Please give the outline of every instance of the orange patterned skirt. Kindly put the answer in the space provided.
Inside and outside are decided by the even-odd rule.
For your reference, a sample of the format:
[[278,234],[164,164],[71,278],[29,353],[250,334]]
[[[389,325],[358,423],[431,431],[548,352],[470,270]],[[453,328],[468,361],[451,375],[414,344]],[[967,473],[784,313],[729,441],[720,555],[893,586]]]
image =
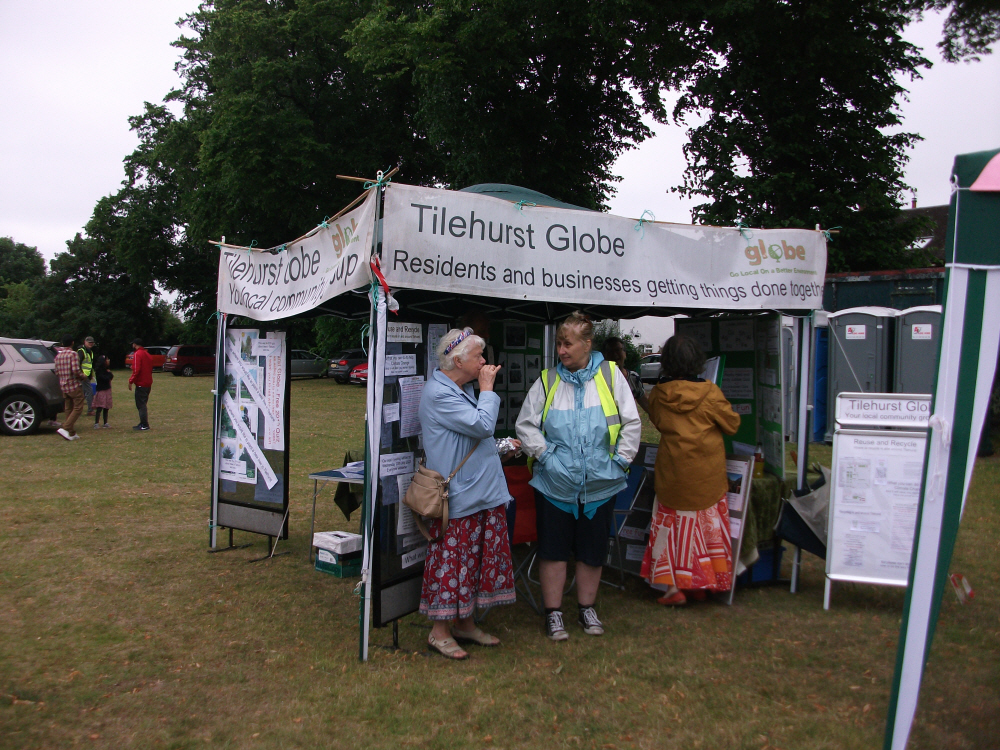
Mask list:
[[705,589],[711,591],[726,591],[731,588],[733,564],[727,501],[725,495],[718,503],[702,511],[680,511],[668,508],[659,503],[651,524],[649,540],[641,566],[641,576],[655,588],[665,590],[672,586],[682,590]]

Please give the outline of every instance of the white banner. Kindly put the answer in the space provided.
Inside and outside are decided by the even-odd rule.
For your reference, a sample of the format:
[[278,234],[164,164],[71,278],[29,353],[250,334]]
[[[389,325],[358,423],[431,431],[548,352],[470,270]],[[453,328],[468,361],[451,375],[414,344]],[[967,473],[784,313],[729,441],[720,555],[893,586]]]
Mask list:
[[524,206],[478,194],[392,184],[386,189],[382,269],[391,287],[422,289],[508,298],[537,299],[569,303],[656,307],[736,309],[821,309],[827,254],[823,233],[802,229],[748,230],[745,238],[738,229],[676,224],[653,224],[591,211]]
[[377,192],[373,189],[361,206],[302,239],[275,253],[225,247],[221,247],[217,296],[218,309],[225,313],[241,315],[256,320],[272,320],[284,318],[315,308],[323,302],[350,290],[369,284],[371,280],[369,261],[371,250]]

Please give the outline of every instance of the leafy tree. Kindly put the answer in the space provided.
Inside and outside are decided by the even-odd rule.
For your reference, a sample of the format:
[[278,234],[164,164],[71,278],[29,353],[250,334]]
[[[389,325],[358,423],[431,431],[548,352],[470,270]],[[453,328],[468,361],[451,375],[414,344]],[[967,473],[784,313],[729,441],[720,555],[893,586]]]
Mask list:
[[314,351],[322,356],[330,358],[345,349],[356,348],[361,345],[364,323],[328,316],[315,318],[314,326],[316,343]]
[[[0,237],[0,299],[6,297],[9,292],[5,285],[34,284],[45,276],[46,268],[44,259],[37,249],[15,241],[10,237]],[[22,288],[18,293],[23,296],[27,291]]]
[[[650,19],[662,17],[651,3],[542,0],[448,0],[431,4],[412,0],[397,2],[377,2],[347,37],[355,44],[349,54],[383,79],[411,81],[416,99],[414,122],[423,137],[424,153],[434,167],[433,177],[442,185],[459,187],[482,182],[506,182],[524,185],[588,208],[604,208],[618,178],[610,169],[618,155],[651,135],[641,118],[644,111],[660,111],[659,82],[653,71],[669,70],[691,57],[678,25],[657,24],[653,34]],[[643,94],[637,101],[632,88]]]
[[141,279],[155,279],[178,294],[179,306],[203,318],[214,309],[218,251],[208,243],[225,235],[230,242],[271,247],[295,237],[356,197],[359,185],[336,180],[337,173],[367,176],[403,160],[409,181],[425,180],[408,109],[408,86],[400,81],[376,79],[346,57],[345,32],[358,16],[358,5],[347,0],[219,0],[204,4],[183,22],[190,35],[180,38],[182,87],[167,96],[168,103],[182,106],[182,116],[176,117],[169,107],[147,104],[145,113],[130,120],[141,144],[125,161],[126,179],[121,190],[98,205],[89,233],[110,242],[131,272]]
[[44,338],[38,327],[36,317],[37,302],[36,297],[36,284],[28,281],[23,281],[16,284],[6,284],[0,288],[0,331],[3,335],[18,338]]
[[1000,3],[996,0],[915,0],[910,7],[918,19],[925,10],[948,11],[943,31],[943,39],[938,45],[945,60],[949,62],[957,62],[961,60],[979,60],[981,55],[991,54],[992,50],[990,45],[1000,40]]
[[829,270],[857,270],[906,266],[915,260],[905,251],[920,230],[916,222],[898,222],[905,152],[920,136],[908,133],[885,133],[900,123],[898,103],[905,94],[900,78],[914,78],[928,62],[900,36],[908,17],[898,8],[871,0],[794,0],[728,0],[707,6],[708,13],[693,42],[703,56],[687,73],[685,90],[673,114],[678,118],[697,111],[706,114],[706,122],[689,130],[690,143],[684,148],[689,164],[680,193],[711,198],[693,210],[701,222],[730,226],[741,220],[755,227],[842,227],[841,233],[830,246]]
[[50,263],[51,273],[38,285],[36,301],[36,335],[57,340],[66,333],[72,334],[79,343],[87,334],[96,337],[99,352],[109,356],[115,366],[122,366],[132,338],[139,337],[151,342],[162,337],[169,309],[164,305],[150,304],[157,296],[152,282],[143,283],[131,276],[109,249],[96,240],[78,234],[67,245],[67,251],[57,255]]

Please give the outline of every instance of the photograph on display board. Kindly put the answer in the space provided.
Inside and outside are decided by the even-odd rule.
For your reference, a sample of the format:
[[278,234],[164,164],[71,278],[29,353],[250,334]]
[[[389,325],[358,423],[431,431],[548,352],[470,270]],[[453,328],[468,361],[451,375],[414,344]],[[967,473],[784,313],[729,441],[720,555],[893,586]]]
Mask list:
[[523,323],[509,322],[504,324],[504,349],[525,349],[527,344],[527,326]]
[[536,381],[540,377],[541,369],[541,356],[537,354],[530,354],[525,356],[525,381],[528,387]]
[[494,391],[503,391],[507,389],[508,356],[506,352],[502,352],[497,355],[497,364],[501,367],[497,372],[494,384]]
[[508,424],[513,425],[516,421],[518,415],[525,399],[526,394],[522,393],[509,393],[507,402]]
[[498,393],[500,400],[496,425],[495,429],[498,431],[508,429],[508,394],[504,393]]
[[511,392],[522,392],[526,390],[525,357],[524,353],[510,353],[507,357],[508,366],[507,381],[507,389]]

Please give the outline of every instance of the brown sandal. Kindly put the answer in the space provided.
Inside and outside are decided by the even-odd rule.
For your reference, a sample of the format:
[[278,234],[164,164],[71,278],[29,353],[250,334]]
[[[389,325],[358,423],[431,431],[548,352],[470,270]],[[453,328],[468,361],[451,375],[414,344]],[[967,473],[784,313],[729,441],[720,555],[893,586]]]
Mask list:
[[431,648],[439,653],[446,658],[454,660],[464,660],[468,658],[469,654],[463,650],[453,638],[436,639],[433,635],[428,635],[428,643]]
[[455,640],[464,643],[474,643],[481,646],[490,647],[499,646],[501,643],[499,639],[482,631],[478,626],[472,630],[468,631],[464,631],[458,628],[452,628],[451,633]]

